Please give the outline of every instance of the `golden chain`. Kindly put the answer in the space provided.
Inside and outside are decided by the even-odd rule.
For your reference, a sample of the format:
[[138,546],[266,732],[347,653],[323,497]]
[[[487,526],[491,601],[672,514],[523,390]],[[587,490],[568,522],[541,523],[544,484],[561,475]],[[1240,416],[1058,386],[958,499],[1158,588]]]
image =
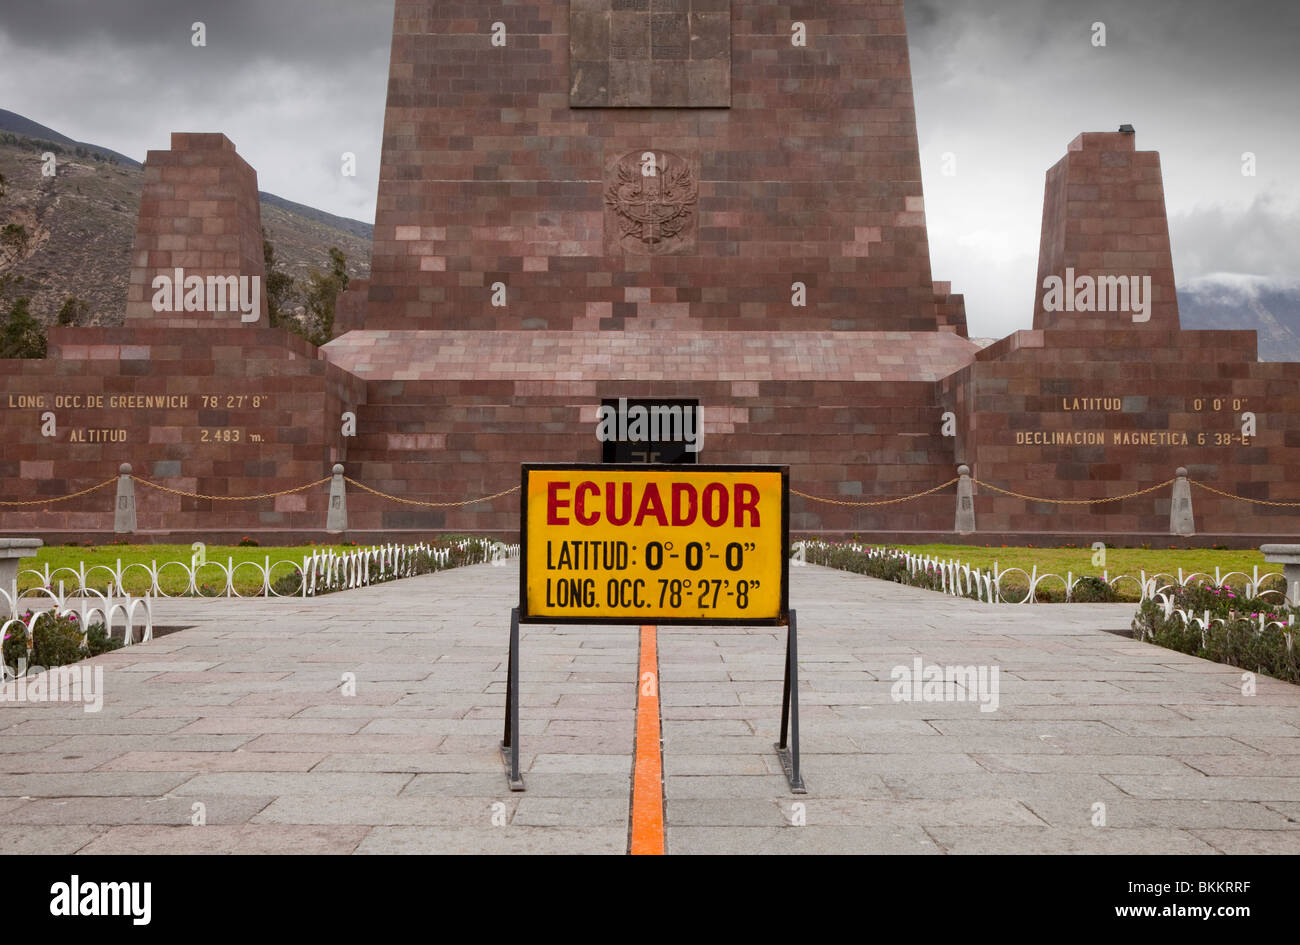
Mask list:
[[272,493],[248,496],[213,496],[194,493],[173,489],[134,476],[130,476],[132,480],[160,491],[184,497],[216,501],[250,501],[262,499],[273,498],[296,493],[315,487],[330,481],[332,477],[328,477],[294,488]]
[[[1156,491],[1174,483],[1176,479],[1170,479],[1156,485],[1119,496],[1083,499],[1055,499],[1030,496],[1007,490],[972,477],[972,482],[995,492],[1027,501],[1063,505],[1090,505],[1120,501]],[[213,501],[251,501],[295,494],[331,481],[331,476],[297,487],[276,492],[247,496],[213,496],[173,489],[135,476],[129,476],[134,481],[160,491],[184,497]],[[488,496],[456,502],[428,502],[406,499],[379,491],[346,476],[345,481],[368,493],[403,504],[434,508],[456,508],[493,500],[520,491],[520,485]],[[821,498],[793,489],[790,494],[815,502],[848,507],[876,507],[902,503],[936,493],[958,482],[958,477],[923,492],[884,500],[859,502]],[[0,500],[0,507],[18,507],[41,506],[66,501],[96,492],[116,482],[118,476],[88,488],[65,496],[37,500],[9,501]],[[1300,501],[1291,502],[1263,500],[1234,495],[1197,481],[1188,479],[1191,484],[1221,497],[1263,506],[1295,508],[1300,507]]]
[[1259,505],[1278,507],[1300,507],[1300,502],[1287,502],[1262,500],[1239,496],[1224,492],[1199,482],[1192,480],[1188,480],[1193,484],[1205,490],[1223,497]]
[[1120,501],[1153,492],[1172,484],[1176,480],[1170,479],[1153,486],[1120,496],[1106,497],[1091,499],[1054,499],[1029,496],[1002,489],[972,477],[972,481],[985,488],[1010,496],[1028,501],[1052,504],[1071,505],[1089,505]]
[[942,490],[957,482],[959,478],[953,478],[947,482],[921,493],[891,499],[876,501],[857,502],[822,498],[810,495],[794,489],[790,490],[791,494],[816,502],[841,506],[859,507],[882,506],[905,502],[929,495]]
[[92,493],[116,482],[117,476],[99,484],[76,493],[60,497],[39,500],[17,501],[0,501],[0,506],[12,507],[29,506],[41,506],[68,500]]
[[513,493],[520,490],[521,486],[517,485],[507,490],[491,495],[473,499],[456,502],[428,502],[406,499],[381,492],[348,477],[344,477],[346,482],[374,495],[404,504],[432,508],[456,508],[493,500]]

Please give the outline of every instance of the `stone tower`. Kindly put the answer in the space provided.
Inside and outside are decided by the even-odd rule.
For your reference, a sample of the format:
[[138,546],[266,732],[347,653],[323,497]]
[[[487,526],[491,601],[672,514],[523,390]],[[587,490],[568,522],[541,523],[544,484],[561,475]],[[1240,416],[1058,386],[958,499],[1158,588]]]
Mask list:
[[[534,0],[501,6],[397,0],[371,281],[364,327],[374,329],[617,329],[965,331],[961,304],[931,278],[906,31],[901,0],[811,0],[795,7],[748,0]],[[792,305],[795,282],[806,286],[806,305]]]

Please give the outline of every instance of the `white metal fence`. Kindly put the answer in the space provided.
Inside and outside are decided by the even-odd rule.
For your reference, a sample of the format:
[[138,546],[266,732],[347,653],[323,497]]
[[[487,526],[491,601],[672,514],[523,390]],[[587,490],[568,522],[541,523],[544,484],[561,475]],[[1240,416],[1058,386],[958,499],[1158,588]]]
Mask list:
[[[1217,625],[1225,628],[1250,621],[1258,633],[1263,633],[1270,628],[1276,628],[1283,633],[1288,653],[1294,650],[1294,630],[1295,612],[1286,613],[1286,622],[1269,618],[1282,616],[1260,612],[1248,615],[1244,614],[1226,617],[1212,617],[1208,608],[1198,615],[1189,608],[1180,608],[1176,606],[1173,596],[1162,591],[1152,598],[1162,610],[1166,619],[1178,619],[1183,626],[1201,630],[1203,647],[1206,633]],[[1261,595],[1265,594],[1281,592],[1265,591]],[[1285,597],[1279,606],[1286,604]],[[1135,619],[1135,631],[1138,624]]]
[[63,618],[75,618],[82,633],[82,645],[86,645],[86,634],[97,624],[103,625],[106,635],[112,637],[120,630],[125,645],[152,640],[153,622],[152,600],[148,597],[109,593],[81,586],[69,592],[61,581],[57,587],[32,588],[18,592],[16,581],[7,589],[0,589],[0,640],[8,640],[14,633],[24,633],[30,650],[35,626],[42,616],[50,614]]
[[[806,561],[809,549],[846,548],[860,553],[870,559],[890,559],[902,561],[912,577],[925,573],[931,574],[940,592],[959,597],[969,597],[983,602],[1021,604],[1035,602],[1040,589],[1059,586],[1068,602],[1072,599],[1081,582],[1093,576],[1040,572],[1035,564],[1028,570],[1018,567],[1000,568],[996,560],[990,570],[974,567],[952,558],[944,559],[926,554],[916,554],[899,549],[850,543],[837,545],[809,540],[791,544],[792,556],[796,562]],[[1275,594],[1283,604],[1288,596],[1281,590],[1261,589],[1262,583],[1274,578],[1283,579],[1279,572],[1261,573],[1257,564],[1250,574],[1237,571],[1224,573],[1217,567],[1212,575],[1203,572],[1149,573],[1142,569],[1137,576],[1122,574],[1111,577],[1105,569],[1099,579],[1116,591],[1127,581],[1137,590],[1140,600],[1154,599],[1163,591],[1200,582],[1210,582],[1220,587],[1236,578],[1242,579],[1247,597]],[[1018,581],[1014,591],[1008,591],[1003,584],[1008,575],[1023,576],[1025,590]]]
[[[19,579],[33,579],[47,591],[64,582],[105,595],[127,596],[126,583],[145,585],[144,595],[156,598],[309,597],[324,593],[367,586],[400,578],[445,569],[456,564],[503,563],[517,555],[520,547],[480,538],[470,538],[439,547],[424,543],[405,545],[388,544],[341,553],[332,549],[315,551],[298,561],[282,559],[272,562],[268,555],[260,562],[248,560],[236,563],[229,555],[224,563],[197,555],[189,561],[137,562],[124,565],[120,558],[112,565],[79,563],[77,567],[29,569],[18,572]],[[164,585],[180,582],[180,590],[166,591]]]

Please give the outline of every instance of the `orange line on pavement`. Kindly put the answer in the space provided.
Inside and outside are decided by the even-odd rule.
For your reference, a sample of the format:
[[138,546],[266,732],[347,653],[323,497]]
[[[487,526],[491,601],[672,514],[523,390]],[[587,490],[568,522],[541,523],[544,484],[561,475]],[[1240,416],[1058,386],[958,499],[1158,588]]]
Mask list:
[[658,663],[657,658],[657,628],[651,624],[641,626],[634,770],[630,817],[629,853],[633,855],[664,855],[665,846]]

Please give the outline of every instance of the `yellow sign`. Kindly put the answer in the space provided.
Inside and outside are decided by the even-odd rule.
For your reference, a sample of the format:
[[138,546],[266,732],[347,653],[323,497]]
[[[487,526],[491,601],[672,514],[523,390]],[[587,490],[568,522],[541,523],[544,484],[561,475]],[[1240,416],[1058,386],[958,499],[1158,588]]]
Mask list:
[[595,467],[527,464],[523,466],[522,507],[521,620],[532,622],[743,624],[782,624],[788,609],[788,467],[603,465]]

